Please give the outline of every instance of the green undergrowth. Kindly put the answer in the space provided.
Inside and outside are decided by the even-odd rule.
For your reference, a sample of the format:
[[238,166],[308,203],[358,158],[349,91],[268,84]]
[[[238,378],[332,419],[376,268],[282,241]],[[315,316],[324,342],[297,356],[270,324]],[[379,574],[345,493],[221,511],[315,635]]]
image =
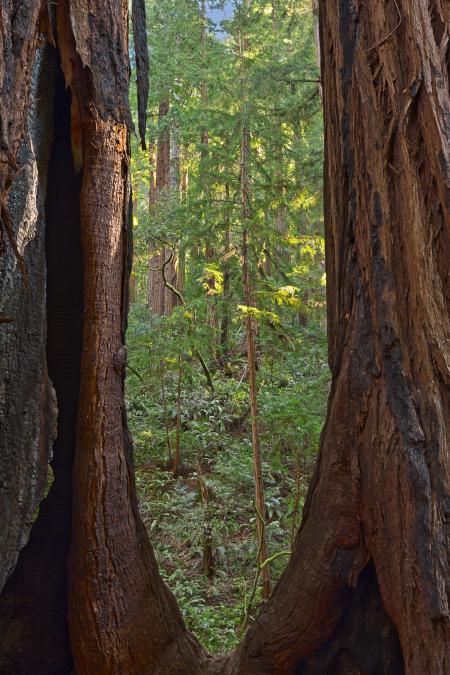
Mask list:
[[[252,621],[261,601],[259,584],[250,609],[249,604],[255,580],[257,549],[255,535],[254,483],[245,354],[236,349],[225,368],[220,368],[209,358],[215,392],[210,392],[198,363],[183,352],[182,335],[174,329],[175,318],[154,318],[143,305],[133,305],[128,336],[131,368],[127,381],[127,399],[130,425],[135,442],[136,476],[141,513],[149,532],[162,576],[176,596],[187,623],[208,650],[215,652],[230,650],[237,642],[245,619]],[[329,378],[326,362],[326,338],[321,309],[305,326],[292,332],[292,338],[272,349],[268,339],[258,361],[259,411],[265,492],[269,556],[288,552],[301,517],[301,511],[314,462],[324,417]],[[214,575],[210,580],[202,570],[206,529],[210,533],[214,562]],[[179,413],[180,472],[175,477],[170,470],[176,447],[177,409]],[[273,583],[278,579],[288,559],[288,555],[278,555],[270,566]],[[233,343],[240,345],[239,325]],[[177,406],[180,365],[181,369],[180,398]]]

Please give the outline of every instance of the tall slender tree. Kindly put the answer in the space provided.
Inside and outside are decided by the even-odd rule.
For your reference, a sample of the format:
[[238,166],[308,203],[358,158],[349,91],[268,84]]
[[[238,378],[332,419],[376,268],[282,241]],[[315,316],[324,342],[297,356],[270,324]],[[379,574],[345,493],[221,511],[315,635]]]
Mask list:
[[262,566],[263,596],[266,600],[269,596],[271,589],[269,568],[267,564],[268,552],[266,538],[266,507],[265,503],[258,415],[256,369],[256,320],[252,312],[255,308],[254,297],[250,272],[249,251],[249,230],[252,218],[251,199],[250,149],[251,139],[246,77],[246,69],[245,65],[248,51],[250,47],[244,23],[248,22],[249,1],[245,0],[242,9],[243,17],[238,46],[240,59],[241,92],[243,97],[241,112],[241,206],[242,232],[242,271],[244,298],[247,314],[245,320],[247,347],[247,362],[249,386],[252,442],[253,462],[255,489],[256,525],[258,548],[258,558],[257,565]]

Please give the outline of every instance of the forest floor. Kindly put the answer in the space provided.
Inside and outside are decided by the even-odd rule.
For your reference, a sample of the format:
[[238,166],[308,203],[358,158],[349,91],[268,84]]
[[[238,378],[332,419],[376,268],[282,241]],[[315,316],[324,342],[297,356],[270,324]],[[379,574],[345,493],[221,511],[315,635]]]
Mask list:
[[[213,372],[214,393],[206,387],[198,367],[188,360],[154,356],[155,340],[169,340],[170,320],[153,318],[144,306],[132,306],[128,336],[131,370],[127,379],[127,397],[130,425],[135,440],[136,476],[141,513],[149,532],[162,575],[177,598],[187,623],[209,651],[226,651],[236,645],[245,622],[251,621],[261,600],[259,583],[254,594],[257,550],[255,532],[254,485],[250,421],[246,378],[245,355],[237,350],[230,357],[225,371],[217,367]],[[301,519],[301,511],[312,471],[324,418],[329,381],[324,317],[322,308],[306,325],[296,330],[293,341],[275,353],[266,348],[259,356],[258,383],[259,418],[262,446],[269,557],[276,556],[270,567],[272,583],[276,582],[286,564],[294,535]],[[176,453],[177,435],[180,459],[177,475],[172,470]]]

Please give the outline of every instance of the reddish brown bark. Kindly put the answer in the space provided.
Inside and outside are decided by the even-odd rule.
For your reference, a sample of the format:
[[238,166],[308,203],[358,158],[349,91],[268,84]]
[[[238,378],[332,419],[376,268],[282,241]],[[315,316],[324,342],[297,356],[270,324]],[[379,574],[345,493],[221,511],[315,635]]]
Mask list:
[[[400,18],[393,3],[355,4],[349,0],[322,4],[322,45],[326,139],[326,232],[330,355],[333,383],[319,459],[291,559],[272,597],[233,658],[236,672],[320,673],[346,660],[354,672],[445,674],[450,669],[448,643],[449,611],[446,581],[448,577],[448,517],[450,409],[449,382],[448,264],[449,242],[449,128],[444,116],[449,107],[447,36],[443,5],[405,0],[398,3]],[[358,612],[367,628],[356,639],[348,621]],[[361,586],[373,600],[362,613]],[[376,633],[370,631],[376,612],[380,619]],[[400,655],[396,648],[395,629],[399,635]],[[378,658],[373,653],[374,639],[378,641]]]
[[[73,526],[69,567],[69,623],[76,673],[151,672],[160,650],[165,650],[182,626],[181,618],[172,598],[159,579],[150,574],[155,562],[137,512],[123,397],[124,363],[124,338],[128,258],[129,150],[127,110],[120,107],[120,97],[116,95],[114,108],[93,85],[107,55],[113,55],[113,61],[108,64],[109,90],[115,90],[127,69],[127,4],[117,5],[114,12],[103,15],[94,2],[85,2],[83,12],[101,17],[96,25],[75,22],[73,12],[81,11],[80,5],[58,6],[58,45],[63,46],[63,70],[72,91],[72,115],[75,108],[79,116],[83,175],[80,222],[84,267],[84,322],[76,449],[73,477]],[[92,81],[81,66],[89,62]],[[163,616],[170,613],[171,623],[165,623]],[[109,43],[114,34],[114,47]]]
[[[54,448],[55,483],[33,527],[31,538],[0,600],[0,672],[4,675],[65,675],[73,671],[72,651],[77,673],[154,672],[163,653],[180,670],[182,666],[195,673],[200,649],[194,639],[185,634],[180,614],[173,599],[157,575],[156,564],[137,511],[132,472],[131,449],[123,406],[124,337],[130,255],[128,251],[129,203],[127,80],[127,5],[118,3],[106,13],[94,2],[74,2],[57,5],[58,30],[55,35],[70,96],[56,86],[56,128],[49,176],[46,209],[49,335],[47,341],[49,365],[54,374],[59,406],[58,440]],[[67,556],[70,542],[69,591],[70,644],[67,626]],[[45,162],[47,146],[33,139],[39,162]],[[31,269],[33,284],[45,256],[36,249],[37,261]],[[55,86],[51,76],[44,94],[50,103]],[[83,248],[84,276],[84,317],[83,306],[80,236]],[[77,411],[76,463],[71,476]],[[28,391],[17,395],[16,406],[23,406]],[[42,219],[36,232],[43,242],[44,224]],[[26,85],[18,78],[26,108]],[[38,327],[45,346],[45,323]],[[82,323],[83,337],[80,385],[80,356]],[[26,462],[31,487],[35,478]],[[77,525],[71,533],[72,511]],[[81,173],[74,174],[74,160]],[[19,1],[16,15],[22,15]],[[182,644],[181,653],[172,650]]]
[[[313,23],[314,29],[314,37],[316,53],[318,67],[321,72],[321,53],[320,36],[319,13],[319,0],[312,0]],[[319,85],[320,94],[322,95],[322,84]]]
[[[79,384],[79,360],[81,347],[82,283],[79,234],[79,178],[74,175],[70,144],[70,99],[64,92],[62,77],[58,77],[55,92],[56,57],[47,50],[37,55],[39,116],[30,115],[28,122],[34,153],[29,158],[39,166],[44,162],[46,180],[38,179],[38,194],[47,192],[45,208],[38,197],[39,218],[36,224],[36,239],[46,243],[45,250],[28,243],[27,254],[33,249],[30,264],[25,256],[32,291],[20,307],[23,321],[16,323],[11,349],[19,356],[27,357],[20,377],[35,378],[32,350],[21,351],[22,341],[31,339],[36,346],[42,341],[47,357],[41,355],[41,366],[48,362],[48,371],[56,392],[58,411],[57,437],[52,449],[53,482],[48,496],[39,508],[39,515],[33,526],[30,538],[20,555],[18,562],[0,597],[0,672],[9,674],[13,672],[40,675],[69,672],[72,666],[67,625],[67,558],[70,541],[71,503],[71,472],[74,449],[74,431]],[[28,387],[12,396],[8,392],[8,404],[21,411],[34,404],[33,388]],[[25,471],[27,484],[32,488],[36,477],[30,460],[16,452],[15,456],[21,465],[15,480]],[[18,423],[10,414],[9,422],[19,443],[26,428],[22,414]],[[32,208],[34,190],[31,182],[22,193]],[[32,331],[22,330],[23,322],[35,321],[36,313],[39,319]],[[22,284],[17,272],[15,289],[20,295]],[[16,488],[10,492],[15,504],[20,491]],[[34,447],[31,436],[22,449]],[[48,163],[48,154],[53,137],[53,149]],[[14,222],[21,213],[15,211]],[[6,447],[1,443],[0,455]],[[53,98],[56,108],[52,114]]]

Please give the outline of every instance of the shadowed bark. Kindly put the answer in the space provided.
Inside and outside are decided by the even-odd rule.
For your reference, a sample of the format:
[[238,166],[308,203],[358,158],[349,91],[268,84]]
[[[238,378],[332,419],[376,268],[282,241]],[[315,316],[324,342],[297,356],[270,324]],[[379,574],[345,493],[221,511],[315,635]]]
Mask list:
[[47,68],[52,75],[46,93],[53,89],[55,98],[53,146],[48,169],[47,196],[45,207],[45,260],[47,271],[47,355],[49,374],[54,385],[58,402],[58,432],[53,448],[52,468],[54,479],[49,495],[41,505],[29,541],[19,557],[19,561],[0,599],[0,672],[9,675],[16,672],[37,675],[57,675],[70,672],[72,665],[67,619],[67,561],[71,537],[72,503],[71,475],[75,446],[75,430],[80,379],[81,336],[83,304],[83,283],[79,221],[80,177],[74,172],[70,141],[70,93],[65,91],[63,77],[53,53],[47,57]]
[[36,29],[39,13],[39,3],[27,11],[13,13],[6,5],[0,12],[0,47],[2,55],[0,62],[0,415],[0,591],[16,563],[18,554],[27,541],[35,511],[43,496],[47,481],[47,472],[56,423],[56,403],[52,385],[48,377],[45,355],[46,338],[45,315],[45,263],[44,204],[46,192],[46,175],[51,143],[52,113],[51,94],[43,100],[42,95],[48,88],[52,69],[45,50],[36,48]]

